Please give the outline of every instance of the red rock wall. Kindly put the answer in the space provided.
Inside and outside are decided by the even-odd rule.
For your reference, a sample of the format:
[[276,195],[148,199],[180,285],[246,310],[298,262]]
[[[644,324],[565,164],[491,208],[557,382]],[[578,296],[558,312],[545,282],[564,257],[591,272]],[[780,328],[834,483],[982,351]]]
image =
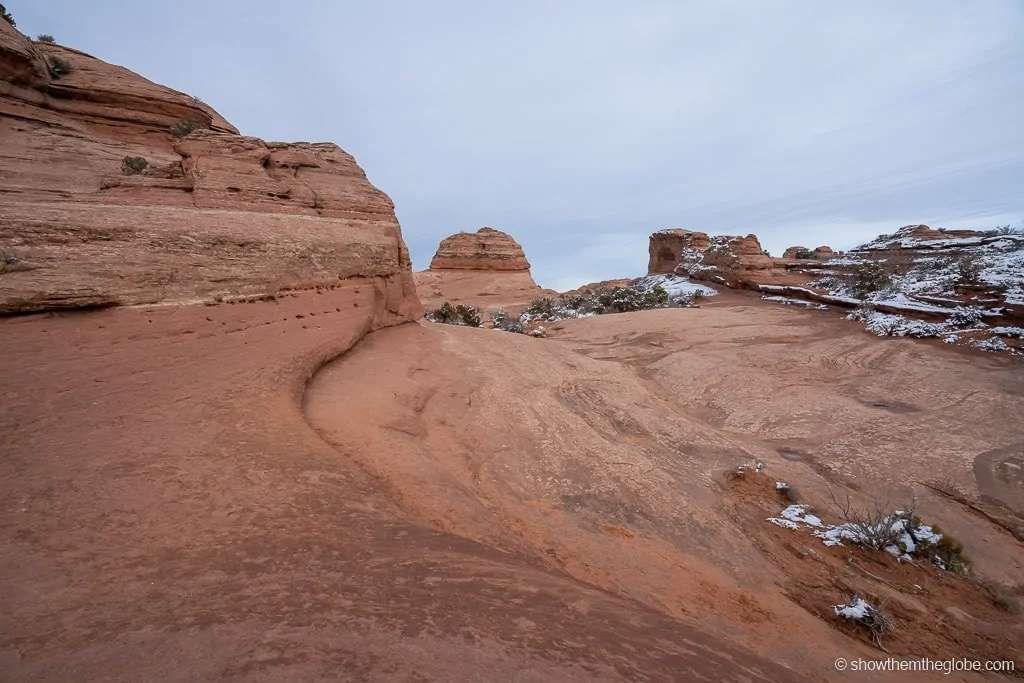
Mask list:
[[[6,198],[0,206],[0,250],[10,267],[0,268],[0,314],[85,306],[193,302],[267,295],[283,290],[331,288],[352,277],[382,282],[389,309],[398,316],[417,317],[421,310],[412,279],[411,265],[390,198],[372,186],[353,158],[333,144],[271,143],[243,136],[208,105],[78,51],[30,40],[0,21],[0,190]],[[150,164],[142,175],[123,175],[120,164],[124,156],[143,156]],[[170,127],[185,117],[204,127],[179,141],[170,134]],[[52,79],[45,61],[57,55],[71,64],[70,74]]]

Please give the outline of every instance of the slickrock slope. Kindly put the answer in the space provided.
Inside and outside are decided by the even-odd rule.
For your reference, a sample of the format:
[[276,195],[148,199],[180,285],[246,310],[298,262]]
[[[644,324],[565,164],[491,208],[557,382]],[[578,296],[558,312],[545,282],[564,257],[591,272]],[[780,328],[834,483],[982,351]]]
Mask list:
[[[314,377],[305,399],[306,416],[326,440],[374,475],[412,519],[540,563],[681,621],[662,638],[694,627],[818,680],[859,680],[865,674],[835,670],[836,657],[882,659],[889,655],[871,646],[866,632],[842,623],[832,609],[857,593],[876,604],[882,599],[898,626],[882,643],[895,656],[1022,660],[1024,632],[1016,616],[994,605],[982,588],[923,561],[901,562],[886,552],[863,552],[852,546],[828,547],[808,531],[784,529],[767,521],[791,503],[776,491],[775,481],[789,482],[828,524],[842,518],[829,492],[858,506],[903,505],[917,497],[917,514],[963,540],[980,576],[1017,583],[1024,568],[1024,511],[1019,487],[1023,367],[1006,357],[970,355],[944,345],[925,358],[917,345],[867,336],[846,320],[787,307],[759,305],[746,293],[726,291],[694,309],[665,309],[564,321],[550,327],[550,339],[431,323],[382,331]],[[734,480],[726,474],[760,459],[766,472]],[[873,680],[907,681],[906,672],[872,673]],[[937,673],[913,679],[941,681],[949,677]],[[666,680],[690,680],[678,671]],[[992,674],[966,675],[981,682]]]
[[[0,21],[2,71],[15,81],[0,82],[0,193],[0,249],[7,265],[0,277],[0,314],[71,307],[192,302],[234,297],[268,296],[280,290],[334,287],[350,277],[377,279],[390,307],[398,316],[415,316],[418,309],[408,256],[390,199],[371,186],[353,158],[332,144],[270,143],[242,136],[208,106],[129,72],[68,48],[30,41]],[[38,66],[55,55],[71,64],[71,73],[53,79]],[[207,126],[178,141],[170,134],[170,127],[185,117]],[[121,165],[124,156],[142,156],[150,163],[141,175],[123,175]]]
[[[0,584],[0,677],[7,681],[338,681],[540,681],[803,680],[795,673],[622,595],[584,583],[543,558],[453,533],[415,515],[346,447],[330,446],[305,422],[301,407],[307,382],[323,364],[349,350],[369,331],[419,318],[406,251],[388,198],[370,186],[353,159],[332,145],[283,145],[242,137],[201,104],[73,50],[31,43],[0,21],[0,192],[0,307],[0,339]],[[179,118],[203,113],[210,128],[175,143],[166,129]],[[53,83],[39,66],[50,53],[68,59],[73,72]],[[119,175],[124,155],[146,156],[151,166],[142,176]],[[379,369],[398,367],[398,354]]]
[[509,234],[485,226],[475,233],[458,233],[443,240],[431,262],[429,269],[415,273],[418,297],[430,309],[446,301],[467,304],[491,309],[521,306],[538,297],[554,294],[538,286],[530,274],[530,265],[521,246]]

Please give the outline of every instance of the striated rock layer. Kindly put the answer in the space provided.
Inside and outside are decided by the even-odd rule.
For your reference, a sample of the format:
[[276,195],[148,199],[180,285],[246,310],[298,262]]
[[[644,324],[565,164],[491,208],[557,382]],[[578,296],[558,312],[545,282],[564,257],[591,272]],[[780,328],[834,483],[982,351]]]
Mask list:
[[475,233],[458,233],[443,240],[431,262],[429,270],[415,273],[418,297],[430,309],[446,301],[462,303],[491,309],[519,307],[538,297],[549,296],[555,293],[537,286],[530,273],[530,265],[521,246],[509,234],[485,226]]
[[466,269],[471,270],[506,271],[529,271],[530,265],[521,246],[510,235],[489,227],[484,227],[473,233],[462,232],[443,239],[430,264],[430,270]]
[[[65,308],[207,301],[236,297],[267,296],[286,289],[330,288],[349,278],[374,278],[394,315],[411,319],[419,314],[409,260],[390,198],[372,186],[353,158],[333,144],[273,143],[238,135],[236,129],[205,103],[77,51],[47,43],[35,43],[0,21],[0,188],[6,199],[0,207],[0,248],[5,262],[18,265],[0,273],[0,314]],[[143,157],[149,164],[141,174],[124,175],[123,157]],[[197,122],[201,128],[178,140],[169,129],[184,118]],[[45,64],[55,57],[68,62],[71,72],[54,79]]]

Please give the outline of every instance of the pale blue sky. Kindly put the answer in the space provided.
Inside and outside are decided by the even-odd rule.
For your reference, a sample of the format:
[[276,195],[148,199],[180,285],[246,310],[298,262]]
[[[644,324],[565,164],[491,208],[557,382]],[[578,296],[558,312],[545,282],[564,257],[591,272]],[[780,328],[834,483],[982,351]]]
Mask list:
[[393,198],[417,270],[426,267],[439,240],[452,233],[488,225],[510,232],[524,245],[539,283],[562,290],[589,281],[643,274],[649,233],[670,226],[716,233],[756,233],[774,254],[791,245],[846,247],[913,221],[949,227],[987,227],[1024,220],[1024,4],[1018,0],[860,0],[853,2],[726,0],[518,0],[514,2],[380,0],[350,1],[177,0],[173,3],[95,0],[5,1],[24,33],[50,33],[64,43],[204,99],[246,134],[277,140],[334,141],[356,157],[374,183]]

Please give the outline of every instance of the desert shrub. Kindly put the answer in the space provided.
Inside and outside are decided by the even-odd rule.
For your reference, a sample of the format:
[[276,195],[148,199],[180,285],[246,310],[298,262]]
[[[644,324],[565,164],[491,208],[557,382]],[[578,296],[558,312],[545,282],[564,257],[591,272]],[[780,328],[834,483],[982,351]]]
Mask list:
[[969,576],[971,569],[971,562],[964,553],[964,546],[958,539],[942,531],[937,525],[930,529],[938,539],[933,541],[924,540],[918,543],[913,554],[917,557],[927,559],[940,568],[962,576]]
[[992,337],[983,340],[973,339],[969,340],[969,344],[975,347],[986,351],[997,352],[1011,351],[1013,349],[1003,341],[997,337]]
[[48,59],[50,76],[54,79],[58,79],[72,72],[72,68],[70,63],[60,57],[53,56]]
[[872,507],[863,509],[854,507],[848,496],[842,501],[838,500],[830,490],[832,500],[844,519],[844,523],[835,529],[839,532],[834,534],[837,538],[850,541],[869,549],[882,550],[892,547],[902,549],[905,544],[904,534],[908,533],[911,523],[915,518],[912,505],[908,506],[908,510],[894,510],[875,501]]
[[850,291],[856,298],[863,298],[870,294],[887,288],[892,285],[892,279],[880,263],[866,262],[855,267],[852,273],[852,279],[850,285]]
[[846,604],[834,606],[835,615],[842,619],[851,621],[863,627],[869,631],[872,641],[877,647],[882,648],[882,638],[893,630],[893,623],[891,619],[881,606],[876,607],[871,605],[858,595],[854,594],[850,601]]
[[148,166],[148,162],[144,157],[134,156],[125,156],[122,160],[121,168],[124,175],[134,175],[143,173]]
[[39,34],[36,39],[39,42],[48,43],[52,44],[56,42],[53,36],[48,34]]
[[8,23],[13,27],[16,27],[16,23],[12,15],[8,12],[3,4],[0,4],[0,18],[1,18]]
[[1019,613],[1021,610],[1020,587],[1015,589],[1005,584],[987,579],[983,579],[976,582],[992,603],[1001,610],[1012,613]]
[[540,316],[545,315],[549,316],[554,315],[558,302],[553,298],[549,297],[533,298],[526,312]]
[[958,327],[967,327],[984,326],[984,321],[982,313],[978,308],[966,306],[957,306],[949,316],[948,321],[949,323]]
[[504,331],[523,334],[524,330],[521,320],[515,317],[509,316],[504,309],[499,309],[491,313],[491,319],[495,329],[499,329]]
[[427,312],[425,317],[432,322],[464,326],[479,327],[481,323],[479,312],[475,307],[459,304],[454,306],[448,302],[444,302],[441,307]]
[[982,231],[983,236],[991,236],[1018,235],[1024,235],[1024,227],[1012,227],[1008,224],[1003,226],[998,226],[994,229],[990,230]]
[[797,251],[794,256],[797,259],[807,260],[810,259],[814,259],[817,257],[813,251],[804,249]]
[[1013,326],[1000,326],[991,328],[989,331],[993,334],[1009,338],[1024,339],[1024,328]]
[[982,264],[971,255],[963,255],[957,262],[956,267],[957,281],[959,284],[970,285],[978,284],[980,280],[982,268]]
[[778,494],[786,501],[791,503],[795,503],[799,502],[800,496],[799,491],[791,485],[785,482],[777,482],[775,487]]
[[200,124],[190,119],[184,118],[169,128],[172,136],[179,139],[185,137],[197,129],[201,127]]

